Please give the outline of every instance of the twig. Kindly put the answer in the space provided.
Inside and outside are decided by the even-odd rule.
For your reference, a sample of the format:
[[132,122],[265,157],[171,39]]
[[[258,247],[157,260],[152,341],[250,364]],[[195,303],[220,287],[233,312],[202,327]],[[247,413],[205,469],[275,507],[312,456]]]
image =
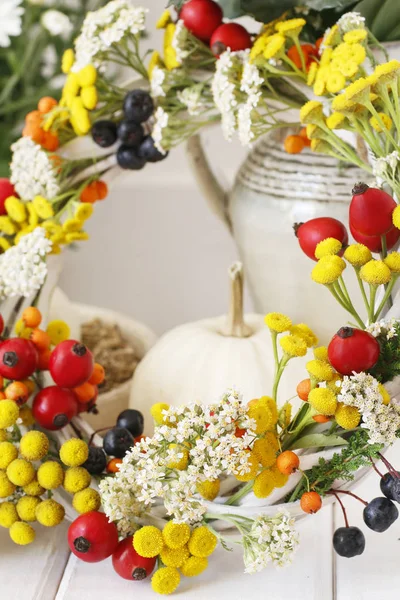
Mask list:
[[348,529],[349,525],[348,519],[347,517],[347,513],[343,503],[339,496],[336,492],[333,491],[329,493],[332,493],[335,497],[336,499],[339,503],[341,507],[343,514],[345,522],[345,525]]

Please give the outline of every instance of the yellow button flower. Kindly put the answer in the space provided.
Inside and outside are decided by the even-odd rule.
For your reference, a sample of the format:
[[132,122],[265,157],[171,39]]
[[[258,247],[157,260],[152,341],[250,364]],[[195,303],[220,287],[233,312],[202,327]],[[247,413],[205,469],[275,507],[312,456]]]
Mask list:
[[302,18],[296,18],[283,21],[279,22],[275,25],[275,29],[281,34],[292,38],[294,37],[298,37],[303,28],[306,23],[306,20]]
[[350,244],[346,249],[344,253],[344,258],[353,266],[357,268],[361,267],[367,263],[372,260],[372,256],[371,252],[365,245],[361,244]]
[[391,118],[386,114],[382,112],[378,113],[379,117],[373,116],[369,119],[370,124],[374,130],[380,133],[384,132],[386,130],[390,131],[393,126],[393,122]]
[[101,505],[101,499],[99,493],[93,488],[88,487],[74,494],[72,503],[73,507],[79,514],[83,514],[89,512],[98,511]]
[[39,504],[36,509],[36,517],[38,522],[42,525],[46,527],[53,527],[59,525],[63,521],[65,514],[65,510],[63,506],[57,502],[52,499],[48,499],[43,501]]
[[302,323],[291,326],[290,333],[304,340],[308,348],[315,346],[318,342],[318,338],[309,326],[303,323]]
[[45,489],[45,488],[40,485],[36,477],[35,478],[35,479],[27,485],[23,487],[23,489],[24,493],[30,496],[40,496],[44,494],[46,490]]
[[77,74],[78,84],[82,87],[88,87],[92,86],[96,83],[97,77],[97,72],[95,67],[91,64],[84,66]]
[[64,488],[68,493],[75,494],[85,489],[90,485],[91,481],[91,476],[89,472],[85,468],[81,467],[72,467],[67,469],[65,473],[63,485]]
[[35,422],[34,418],[33,417],[32,411],[30,407],[26,405],[23,405],[20,409],[19,413],[19,417],[22,421],[22,424],[26,427],[31,427]]
[[32,203],[34,208],[37,214],[41,219],[45,220],[50,218],[54,216],[54,211],[52,206],[50,202],[42,196],[38,195],[34,197]]
[[326,84],[326,88],[329,93],[335,94],[344,89],[346,82],[344,75],[338,71],[332,71],[327,78]]
[[276,423],[275,416],[267,405],[259,401],[251,403],[247,410],[247,414],[249,418],[255,420],[255,432],[258,434],[264,433],[268,430],[273,428]]
[[202,558],[193,556],[187,559],[181,567],[182,574],[186,577],[194,577],[199,575],[207,569],[208,565],[208,558]]
[[336,24],[326,31],[323,41],[324,46],[331,46],[335,44],[339,38],[339,28],[337,24]]
[[178,588],[180,581],[180,576],[179,572],[176,568],[170,567],[161,567],[156,571],[152,577],[151,582],[152,588],[156,593],[167,595],[172,593]]
[[10,217],[2,215],[1,217],[0,215],[0,231],[2,232],[6,235],[13,235],[17,232],[17,228],[15,224],[11,221]]
[[19,416],[19,410],[17,404],[11,400],[2,400],[0,403],[0,428],[3,429],[13,426],[16,422]]
[[153,526],[145,526],[135,532],[133,539],[133,547],[140,556],[147,558],[155,557],[160,553],[164,545],[162,533],[159,529]]
[[209,501],[213,501],[218,495],[220,490],[220,482],[218,478],[214,480],[208,480],[198,483],[196,487],[197,492],[205,499]]
[[82,222],[79,219],[75,218],[69,218],[63,223],[62,228],[65,233],[77,232],[81,230],[82,226]]
[[168,410],[170,407],[168,404],[164,403],[155,403],[157,404],[153,404],[150,410],[152,416],[155,422],[155,424],[159,426],[166,423],[166,418],[163,412]]
[[7,469],[10,463],[14,461],[18,456],[18,450],[15,445],[8,441],[0,442],[0,469]]
[[93,110],[96,106],[98,102],[98,95],[96,87],[93,85],[82,88],[80,96],[81,96],[84,107],[89,110]]
[[309,68],[307,78],[307,84],[308,86],[312,86],[314,84],[318,70],[318,65],[316,62],[312,62]]
[[70,328],[67,323],[61,320],[53,320],[47,325],[46,332],[48,333],[52,345],[56,345],[63,341],[69,339],[70,335]]
[[175,450],[175,458],[169,462],[167,466],[171,469],[184,470],[186,469],[189,461],[189,451],[183,448],[177,444],[170,444],[168,449]]
[[147,69],[147,72],[150,80],[151,80],[153,72],[155,68],[156,67],[160,68],[164,68],[165,66],[163,60],[162,60],[159,52],[158,51],[154,51],[151,55]]
[[16,486],[24,486],[30,483],[35,477],[35,470],[33,466],[30,462],[26,460],[21,458],[17,458],[9,464],[6,471],[8,479]]
[[168,24],[172,23],[172,20],[170,11],[167,9],[163,11],[156,24],[156,28],[159,29],[165,29]]
[[321,102],[311,100],[304,105],[300,110],[300,119],[302,124],[308,124],[310,123],[315,124],[319,124],[324,121],[323,106]]
[[360,272],[360,278],[367,283],[371,284],[376,286],[385,284],[389,282],[391,278],[391,272],[388,266],[382,261],[373,259],[361,267]]
[[321,361],[327,363],[329,362],[328,355],[328,350],[326,346],[322,346],[315,348],[313,352],[316,360]]
[[187,545],[181,548],[173,549],[166,547],[163,548],[160,553],[160,557],[162,561],[165,566],[170,567],[180,568],[187,559],[188,561],[190,554]]
[[190,537],[191,532],[189,525],[184,523],[180,524],[169,521],[165,526],[162,531],[162,535],[164,543],[171,549],[176,549],[181,548],[186,545]]
[[247,482],[253,480],[258,473],[259,467],[258,461],[256,455],[252,452],[248,451],[247,454],[247,461],[246,465],[247,467],[247,471],[242,470],[242,464],[237,466],[237,471],[235,472],[235,476],[237,480],[243,482]]
[[11,246],[10,242],[3,237],[0,237],[0,249],[2,253],[8,250]]
[[21,437],[20,446],[20,451],[22,456],[27,459],[33,461],[40,460],[45,457],[48,452],[49,448],[49,441],[47,437],[43,432],[37,431],[29,431]]
[[94,211],[93,205],[87,202],[84,202],[79,204],[76,209],[74,217],[81,222],[85,221],[91,217]]
[[33,542],[35,538],[35,531],[32,526],[27,523],[17,521],[10,527],[9,531],[12,541],[18,545],[27,545]]
[[337,406],[337,400],[335,395],[333,391],[327,388],[315,388],[310,391],[308,399],[310,403],[317,412],[323,415],[329,416],[335,414]]
[[400,273],[400,253],[398,252],[392,252],[388,254],[388,256],[384,259],[384,263],[388,266],[391,271],[396,273]]
[[14,196],[9,196],[5,201],[5,206],[8,216],[14,221],[18,223],[23,223],[27,217],[27,213],[25,205],[21,200]]
[[273,471],[269,469],[262,471],[256,478],[252,490],[254,494],[257,498],[265,498],[269,496],[275,488],[275,475]]
[[335,419],[338,425],[344,429],[347,430],[355,429],[359,424],[362,417],[356,407],[346,405],[339,402],[335,414]]
[[214,551],[217,545],[218,540],[216,536],[206,526],[202,526],[195,529],[192,534],[189,541],[188,546],[190,553],[194,556],[202,558],[206,558],[211,555]]
[[19,521],[18,512],[17,514],[16,506],[11,502],[2,502],[0,505],[0,527],[3,527],[9,529],[15,522]]
[[270,60],[270,59],[278,56],[284,52],[285,42],[285,37],[278,33],[273,35],[272,35],[267,38],[263,52],[263,55],[266,60]]
[[68,74],[70,71],[75,61],[75,56],[74,52],[72,48],[68,48],[70,49],[65,50],[62,57],[61,69],[64,74]]
[[274,446],[270,444],[268,438],[260,438],[255,441],[253,447],[253,452],[257,459],[260,464],[264,467],[268,468],[273,466],[276,462],[277,450]]
[[40,466],[37,473],[37,478],[40,485],[44,488],[48,490],[52,490],[57,488],[63,483],[64,477],[64,471],[61,465],[54,461],[47,461]]
[[6,498],[10,496],[15,492],[16,488],[16,486],[11,482],[7,476],[6,472],[2,470],[0,470],[0,498]]
[[283,337],[279,340],[282,348],[285,354],[289,357],[298,357],[305,356],[307,352],[307,346],[305,341],[301,338],[297,336],[293,335],[288,335]]
[[84,441],[77,438],[73,438],[63,443],[61,447],[59,453],[60,458],[63,463],[67,466],[72,467],[76,467],[80,466],[87,460],[89,455],[89,451],[88,444]]
[[272,313],[268,313],[265,317],[265,323],[269,329],[277,333],[281,333],[290,330],[292,323],[291,319],[287,316],[281,313],[274,312]]
[[391,400],[391,397],[389,393],[384,386],[380,383],[378,385],[379,391],[382,397],[382,401],[384,405],[389,405]]
[[28,202],[27,204],[26,202],[26,207],[28,214],[28,221],[29,225],[36,227],[38,225],[39,221],[39,217],[32,202]]
[[19,518],[24,521],[32,522],[36,521],[36,512],[37,506],[41,503],[41,499],[37,497],[33,496],[22,496],[18,501],[16,507]]
[[334,372],[331,366],[327,362],[316,359],[310,361],[306,363],[306,368],[311,377],[320,382],[324,381],[328,382],[332,380],[334,376]]
[[75,232],[71,232],[66,234],[65,236],[65,240],[67,244],[69,244],[78,241],[86,241],[89,239],[89,235],[86,232],[82,231],[77,231]]
[[328,285],[334,283],[341,275],[343,271],[346,267],[346,263],[343,259],[336,255],[334,256],[326,256],[320,259],[312,271],[311,276],[314,281],[321,284]]
[[333,130],[338,129],[340,129],[343,124],[344,124],[346,117],[342,113],[338,112],[334,112],[327,118],[326,123],[329,129]]
[[343,37],[344,42],[350,44],[359,43],[365,40],[368,34],[366,29],[355,29],[345,33]]

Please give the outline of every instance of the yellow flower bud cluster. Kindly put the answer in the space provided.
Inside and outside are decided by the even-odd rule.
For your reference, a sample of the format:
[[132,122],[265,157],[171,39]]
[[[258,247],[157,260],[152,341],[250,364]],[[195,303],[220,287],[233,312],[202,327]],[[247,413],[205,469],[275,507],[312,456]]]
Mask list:
[[72,48],[65,51],[62,60],[62,70],[68,76],[62,92],[62,97],[60,103],[60,107],[66,107],[69,111],[71,125],[78,136],[87,134],[91,127],[89,111],[94,110],[98,102],[98,94],[96,86],[97,74],[96,68],[90,64],[85,66],[77,72],[72,71],[75,58]]

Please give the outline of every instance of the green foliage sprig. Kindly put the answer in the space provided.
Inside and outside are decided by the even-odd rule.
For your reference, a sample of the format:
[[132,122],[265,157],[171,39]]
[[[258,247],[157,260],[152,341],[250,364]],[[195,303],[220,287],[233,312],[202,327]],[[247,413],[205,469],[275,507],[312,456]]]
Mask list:
[[381,384],[393,380],[396,376],[400,375],[400,322],[396,322],[394,326],[396,335],[388,340],[386,333],[378,336],[377,339],[380,345],[381,351],[378,361],[374,367],[369,371],[371,375],[377,379]]

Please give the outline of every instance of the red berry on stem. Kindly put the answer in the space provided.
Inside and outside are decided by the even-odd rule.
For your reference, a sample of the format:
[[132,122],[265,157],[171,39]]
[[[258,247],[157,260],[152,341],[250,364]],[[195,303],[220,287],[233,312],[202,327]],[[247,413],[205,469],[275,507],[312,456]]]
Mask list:
[[94,362],[92,354],[84,344],[75,340],[65,340],[57,345],[51,354],[49,362],[49,367],[50,373],[55,383],[61,387],[74,388],[79,386],[88,381],[92,374]]
[[389,194],[382,190],[377,188],[370,188],[366,183],[357,183],[352,190],[353,196],[349,211],[349,221],[353,229],[367,236],[379,236],[385,234],[393,227],[392,214],[397,205],[395,201]]
[[332,339],[328,347],[328,357],[331,364],[337,372],[343,375],[350,375],[354,372],[359,373],[372,368],[378,360],[380,353],[380,346],[376,339],[368,332],[346,326],[341,328]]
[[8,197],[17,195],[14,187],[11,183],[8,178],[0,178],[0,215],[7,215],[7,212],[5,208],[5,201]]
[[[350,232],[353,237],[357,242],[362,244],[366,246],[371,252],[378,253],[382,251],[382,241],[381,236],[367,236],[360,233],[353,228],[350,222]],[[393,226],[385,235],[386,239],[387,250],[392,249],[397,243],[400,237],[400,230]]]
[[20,338],[10,338],[2,343],[0,347],[0,375],[11,380],[22,380],[27,378],[38,368],[38,353],[33,343],[28,340]]
[[60,388],[57,386],[50,386],[43,389],[35,396],[32,407],[33,416],[40,426],[49,430],[57,430],[61,429],[69,423],[78,413],[78,404],[75,395],[71,390]]
[[186,28],[196,37],[205,42],[209,41],[213,33],[222,22],[223,14],[221,7],[217,3],[212,0],[191,0],[184,4],[180,12],[179,17],[183,22]]
[[92,511],[81,515],[70,525],[68,532],[68,544],[73,554],[85,562],[99,562],[109,557],[116,551],[118,544],[118,533],[116,525],[108,520],[107,516],[103,513]]
[[235,23],[227,23],[219,26],[214,32],[210,41],[210,47],[214,55],[218,58],[228,47],[233,51],[237,51],[244,50],[251,47],[252,43],[250,35],[246,29],[242,25]]
[[348,242],[348,235],[345,226],[339,221],[330,217],[319,217],[306,222],[294,225],[294,230],[299,242],[301,248],[306,255],[313,260],[317,260],[315,256],[316,245],[327,238],[333,238],[339,240],[343,246],[346,246]]
[[125,579],[138,581],[144,579],[150,575],[154,569],[156,562],[156,557],[150,558],[145,558],[140,556],[133,547],[133,536],[130,536],[119,543],[117,548],[112,557],[112,561],[113,567],[117,574]]

